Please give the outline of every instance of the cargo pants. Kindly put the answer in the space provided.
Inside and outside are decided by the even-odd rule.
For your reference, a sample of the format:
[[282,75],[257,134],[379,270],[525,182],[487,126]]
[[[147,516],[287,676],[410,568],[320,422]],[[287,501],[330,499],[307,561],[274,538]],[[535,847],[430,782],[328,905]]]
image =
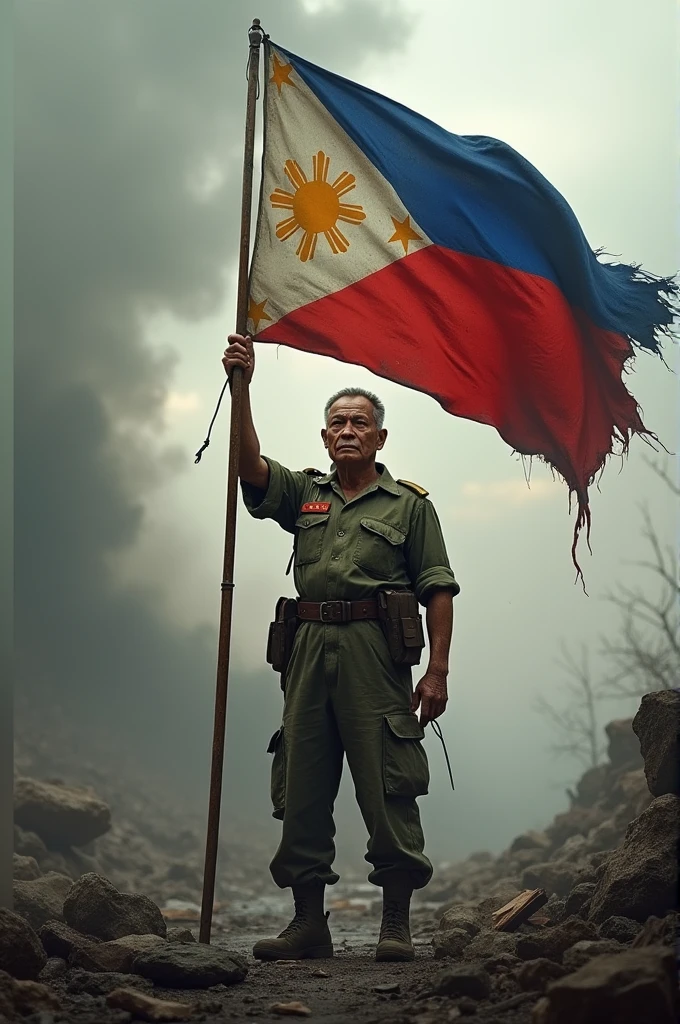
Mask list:
[[345,754],[354,784],[358,804],[369,835],[366,859],[372,866],[368,881],[383,887],[392,875],[407,875],[414,889],[427,885],[433,869],[424,852],[424,840],[416,798],[428,792],[429,774],[427,759],[422,743],[424,730],[410,709],[412,692],[411,667],[393,664],[382,630],[376,621],[359,621],[341,624],[304,622],[298,630],[286,677],[283,723],[268,747],[273,756],[271,788],[275,817],[283,820],[281,842],[270,866],[273,879],[281,887],[302,885],[317,880],[333,885],[339,877],[332,869],[335,854],[333,813]]

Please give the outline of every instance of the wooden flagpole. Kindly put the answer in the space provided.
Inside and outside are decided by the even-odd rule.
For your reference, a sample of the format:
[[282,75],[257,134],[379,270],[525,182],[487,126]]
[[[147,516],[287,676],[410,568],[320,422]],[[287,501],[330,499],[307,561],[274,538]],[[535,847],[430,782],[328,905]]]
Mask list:
[[[231,376],[231,412],[226,507],[226,518],[217,666],[215,709],[207,831],[199,942],[210,943],[218,848],[226,724],[226,714],[234,584],[233,579],[235,548],[239,460],[241,436],[242,370],[236,367]],[[248,302],[248,282],[255,123],[260,47],[264,35],[259,19],[254,19],[249,32],[249,50],[241,213],[236,325],[236,332],[245,336],[247,328]]]

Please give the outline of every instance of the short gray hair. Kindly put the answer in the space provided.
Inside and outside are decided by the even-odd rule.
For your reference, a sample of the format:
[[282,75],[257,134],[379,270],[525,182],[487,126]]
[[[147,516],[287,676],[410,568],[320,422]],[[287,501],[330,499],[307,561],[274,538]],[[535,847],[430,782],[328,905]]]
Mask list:
[[371,403],[373,407],[375,420],[379,431],[383,428],[385,416],[385,407],[379,398],[373,393],[369,391],[358,387],[352,388],[351,387],[342,389],[330,397],[327,402],[324,409],[324,420],[327,425],[330,410],[333,404],[337,401],[342,398],[362,397],[368,399]]

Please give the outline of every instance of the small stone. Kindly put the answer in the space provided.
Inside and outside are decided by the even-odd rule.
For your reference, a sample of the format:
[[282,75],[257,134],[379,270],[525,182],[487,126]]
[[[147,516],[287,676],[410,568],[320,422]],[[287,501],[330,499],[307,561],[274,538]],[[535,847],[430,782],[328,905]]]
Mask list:
[[322,969],[316,969],[311,974],[312,977],[323,978],[327,978],[331,975],[327,972]]
[[564,952],[562,962],[570,971],[575,971],[597,956],[608,954],[615,954],[625,951],[626,947],[620,943],[607,939],[599,939],[595,940],[583,940],[576,943]]
[[596,887],[596,883],[592,882],[585,882],[576,885],[566,898],[564,912],[567,917],[581,914],[584,908],[589,905]]
[[489,974],[496,975],[503,975],[509,973],[519,966],[523,962],[516,956],[509,953],[500,953],[483,961],[482,966]]
[[527,849],[541,849],[546,850],[551,846],[550,841],[544,832],[534,831],[529,831],[516,837],[510,845],[509,852],[512,853]]
[[40,866],[43,857],[47,855],[47,848],[42,840],[36,833],[25,830],[21,828],[15,823],[14,828],[14,852],[18,855],[30,857],[34,858]]
[[60,957],[49,957],[45,965],[39,975],[38,979],[41,983],[49,985],[55,981],[61,979],[67,973],[68,967],[66,960]]
[[132,974],[116,972],[98,973],[81,970],[75,970],[70,977],[66,987],[68,992],[75,995],[105,996],[117,988],[128,988],[141,989],[145,991],[152,991],[153,985],[147,980]]
[[170,942],[190,943],[196,941],[194,934],[187,928],[174,927],[167,930],[167,940]]
[[471,964],[454,965],[437,975],[433,980],[433,990],[436,995],[457,996],[468,996],[477,1000],[485,999],[491,991],[491,978],[482,966]]
[[522,964],[517,974],[517,980],[521,988],[526,991],[532,991],[543,992],[548,983],[562,977],[569,972],[560,964],[546,958],[542,957],[527,961]]
[[70,878],[56,872],[49,872],[41,877],[26,881],[14,881],[13,886],[14,910],[28,921],[37,932],[46,922],[54,920],[62,921],[64,902],[73,884]]
[[155,934],[165,938],[167,927],[160,910],[148,897],[142,894],[125,894],[118,891],[109,880],[93,872],[88,872],[74,883],[65,901],[63,910],[65,922],[80,932],[106,940],[113,940],[132,934]]
[[469,1016],[477,1014],[477,1004],[475,1000],[468,996],[464,996],[457,1001],[457,1009],[462,1016]]
[[373,991],[380,994],[384,994],[397,993],[400,991],[400,987],[399,983],[393,982],[395,983],[385,983],[374,986]]
[[50,957],[68,959],[73,949],[79,947],[83,944],[100,942],[98,940],[84,936],[61,921],[51,921],[41,927],[38,934],[46,953]]
[[[52,1014],[61,1010],[61,1004],[55,992],[46,985],[30,980],[14,980],[5,975],[5,983],[0,982],[7,994],[6,982],[10,982],[11,996],[14,1010],[19,1016],[39,1015],[40,1024],[42,1024],[43,1015],[47,1015],[49,1022],[54,1020]],[[14,1013],[10,1019],[16,1019]]]
[[566,897],[573,887],[579,872],[579,866],[572,861],[559,860],[557,861],[548,861],[532,865],[524,869],[521,878],[521,884],[523,889],[531,889],[542,888],[549,894],[553,893],[562,898]]
[[435,959],[442,959],[447,958],[454,959],[458,959],[462,956],[463,952],[472,940],[471,934],[466,930],[458,927],[443,929],[440,926],[432,939],[433,949]]
[[599,926],[598,931],[599,936],[604,939],[611,939],[624,944],[632,942],[640,932],[642,925],[638,922],[623,916],[613,916],[608,918]]
[[487,931],[479,934],[468,944],[463,953],[464,961],[477,961],[487,959],[505,953],[515,955],[517,951],[518,934],[514,933]]
[[14,853],[13,856],[13,879],[21,881],[30,881],[40,877],[41,873],[38,863],[34,857],[30,856],[24,856]]
[[595,927],[591,923],[576,917],[571,917],[555,927],[545,929],[530,935],[520,935],[517,944],[517,955],[524,960],[533,960],[541,958],[546,958],[559,963],[562,959],[563,953],[577,942],[586,939],[595,939],[597,935]]
[[193,1005],[158,999],[131,988],[117,988],[110,992],[106,998],[107,1005],[115,1009],[124,1010],[132,1014],[134,1018],[153,1023],[158,1022],[177,1022],[184,1021],[194,1016],[194,1009]]
[[244,980],[248,970],[245,960],[238,954],[203,944],[162,943],[137,956],[132,965],[133,972],[142,975],[161,987],[172,988],[209,988],[217,984],[234,984]]
[[23,829],[37,833],[51,849],[61,849],[74,846],[83,846],[108,832],[111,826],[111,815],[108,806],[89,788],[65,786],[22,777],[15,779],[14,792],[14,820]]
[[270,1012],[281,1015],[288,1015],[308,1017],[312,1015],[312,1010],[297,1000],[285,1003],[279,1002],[271,1004],[269,1008]]
[[37,934],[24,918],[17,914],[4,908],[0,908],[0,969],[17,979],[32,980],[36,979],[45,965],[47,958]]

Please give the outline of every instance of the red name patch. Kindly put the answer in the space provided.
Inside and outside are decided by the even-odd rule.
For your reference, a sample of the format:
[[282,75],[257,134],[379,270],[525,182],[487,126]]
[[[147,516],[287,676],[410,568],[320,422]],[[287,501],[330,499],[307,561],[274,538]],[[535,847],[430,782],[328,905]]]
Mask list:
[[328,513],[331,507],[331,502],[306,502],[301,507],[301,513]]

